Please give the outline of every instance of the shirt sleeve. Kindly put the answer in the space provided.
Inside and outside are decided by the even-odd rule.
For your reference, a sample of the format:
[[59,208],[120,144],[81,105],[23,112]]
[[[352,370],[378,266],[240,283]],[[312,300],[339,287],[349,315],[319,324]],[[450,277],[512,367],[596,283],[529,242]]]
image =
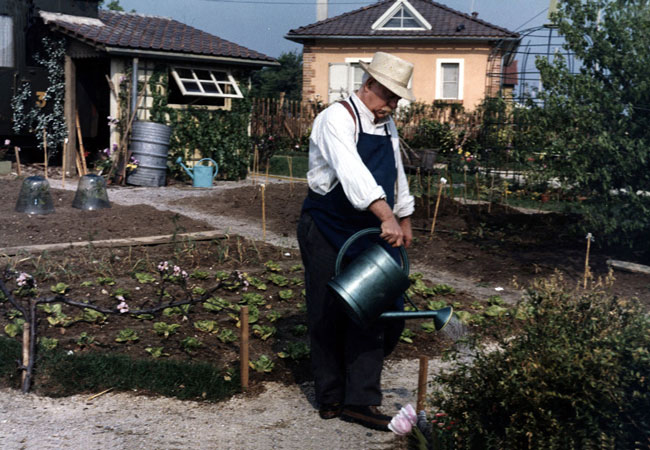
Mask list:
[[316,146],[325,163],[332,168],[341,184],[346,196],[355,209],[366,210],[373,201],[382,198],[386,198],[383,188],[377,184],[371,173],[365,165],[357,151],[356,144],[355,121],[343,105],[336,105],[326,110],[320,120],[315,123],[311,138],[311,145]]
[[408,182],[403,165],[400,148],[400,144],[397,129],[392,119],[390,125],[391,131],[393,146],[397,168],[397,176],[395,198],[395,204],[393,210],[394,214],[399,218],[407,217],[413,214],[414,210],[414,199],[410,192]]

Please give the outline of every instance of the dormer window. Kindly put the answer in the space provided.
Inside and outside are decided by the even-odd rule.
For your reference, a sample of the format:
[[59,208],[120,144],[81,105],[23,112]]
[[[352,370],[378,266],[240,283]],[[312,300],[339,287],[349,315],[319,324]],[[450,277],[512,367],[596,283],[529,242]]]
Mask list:
[[430,30],[432,27],[412,5],[406,0],[398,0],[371,26],[372,30]]

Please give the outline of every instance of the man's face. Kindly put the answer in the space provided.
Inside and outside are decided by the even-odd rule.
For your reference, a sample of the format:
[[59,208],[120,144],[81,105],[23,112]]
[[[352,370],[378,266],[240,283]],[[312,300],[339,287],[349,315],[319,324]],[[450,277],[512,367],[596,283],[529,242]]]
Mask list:
[[367,82],[368,93],[366,106],[373,112],[376,122],[389,116],[397,106],[397,104],[401,97],[395,94],[383,86],[373,78]]

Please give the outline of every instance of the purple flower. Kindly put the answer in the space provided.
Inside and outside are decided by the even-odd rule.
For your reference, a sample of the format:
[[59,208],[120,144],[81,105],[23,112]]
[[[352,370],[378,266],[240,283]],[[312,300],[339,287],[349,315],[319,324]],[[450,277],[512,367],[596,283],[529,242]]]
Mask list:
[[9,139],[5,139],[4,144],[4,145],[8,147],[10,145],[11,141]]
[[417,422],[417,415],[412,405],[408,404],[405,407],[401,408],[397,415],[393,417],[388,427],[392,431],[396,434],[402,436],[410,433],[413,427]]
[[167,261],[163,261],[165,262],[160,262],[158,266],[157,267],[160,272],[165,272],[169,269],[169,265]]

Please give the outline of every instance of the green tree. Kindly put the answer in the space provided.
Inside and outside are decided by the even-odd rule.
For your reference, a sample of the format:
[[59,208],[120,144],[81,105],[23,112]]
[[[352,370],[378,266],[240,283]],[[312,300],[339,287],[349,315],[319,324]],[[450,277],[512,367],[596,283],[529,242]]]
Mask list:
[[280,93],[285,92],[285,98],[292,100],[300,100],[302,91],[302,55],[295,52],[285,52],[277,59],[279,66],[266,67],[254,73],[251,78],[252,84],[251,94],[256,97],[273,98],[280,98]]
[[557,52],[553,60],[539,59],[536,64],[541,74],[543,89],[539,94],[542,106],[530,108],[529,112],[543,131],[542,145],[549,156],[549,175],[557,177],[580,198],[584,199],[577,208],[583,216],[582,229],[599,234],[609,244],[637,245],[644,242],[647,250],[650,246],[644,237],[650,229],[650,172],[647,167],[650,159],[650,85],[646,71],[650,64],[650,5],[648,0],[563,0],[553,19],[566,41],[565,48],[574,54],[579,66],[577,73],[572,73],[568,64]]

